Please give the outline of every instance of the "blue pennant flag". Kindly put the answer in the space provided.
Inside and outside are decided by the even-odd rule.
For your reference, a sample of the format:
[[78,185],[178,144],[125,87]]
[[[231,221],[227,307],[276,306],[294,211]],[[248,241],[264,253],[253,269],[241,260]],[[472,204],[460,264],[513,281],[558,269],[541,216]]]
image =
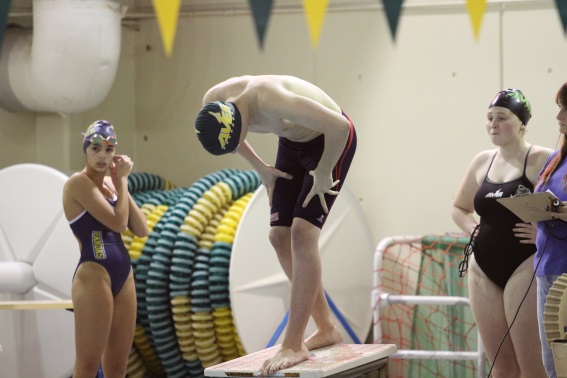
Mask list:
[[560,18],[564,31],[565,32],[567,32],[567,0],[555,0],[556,5]]
[[391,33],[394,40],[395,40],[398,23],[401,13],[402,8],[403,0],[382,0],[382,1],[387,18]]
[[264,44],[264,39],[273,3],[273,0],[249,0],[250,6],[252,10],[258,38],[259,40],[260,46],[263,50]]
[[11,0],[0,0],[0,47],[1,47],[3,39],[4,32],[6,28],[7,24],[8,16],[11,3]]

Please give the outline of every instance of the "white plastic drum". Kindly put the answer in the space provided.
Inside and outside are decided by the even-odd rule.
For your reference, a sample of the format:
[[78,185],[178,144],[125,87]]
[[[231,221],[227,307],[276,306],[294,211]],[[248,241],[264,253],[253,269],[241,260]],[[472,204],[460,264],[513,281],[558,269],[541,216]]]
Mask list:
[[[286,315],[289,309],[290,283],[280,266],[275,253],[269,241],[269,208],[267,194],[262,185],[250,201],[239,224],[233,245],[230,269],[230,297],[234,321],[243,346],[247,353],[252,353],[282,342],[285,334],[284,328]],[[372,280],[372,262],[375,246],[370,229],[359,202],[348,188],[344,186],[333,207],[322,231],[319,245],[322,262],[324,288],[333,305],[331,307],[344,337],[343,343],[364,343],[369,332],[372,318],[371,300]],[[311,319],[304,336],[309,336],[316,328]]]
[[[0,272],[4,277],[0,281],[0,300],[45,300],[70,298],[72,276],[79,257],[78,245],[63,214],[62,201],[62,190],[67,179],[66,175],[50,167],[34,164],[20,164],[0,170]],[[52,310],[0,310],[0,377],[68,377],[72,374],[74,361],[74,322],[72,313],[62,309]],[[14,278],[7,282],[9,276]]]

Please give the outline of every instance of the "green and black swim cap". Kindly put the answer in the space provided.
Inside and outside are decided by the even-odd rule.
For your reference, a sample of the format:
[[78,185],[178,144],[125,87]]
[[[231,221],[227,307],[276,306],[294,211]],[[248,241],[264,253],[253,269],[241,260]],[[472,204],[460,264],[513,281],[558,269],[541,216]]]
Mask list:
[[507,89],[497,93],[497,94],[490,104],[488,108],[495,107],[503,107],[509,109],[513,113],[519,118],[523,125],[527,125],[527,124],[531,117],[531,105],[527,98],[523,94],[520,90],[516,89]]
[[213,155],[221,155],[233,152],[238,147],[242,127],[241,122],[241,116],[237,107],[232,102],[224,102],[217,101],[206,104],[199,112],[195,121],[195,129],[198,139],[206,150]]

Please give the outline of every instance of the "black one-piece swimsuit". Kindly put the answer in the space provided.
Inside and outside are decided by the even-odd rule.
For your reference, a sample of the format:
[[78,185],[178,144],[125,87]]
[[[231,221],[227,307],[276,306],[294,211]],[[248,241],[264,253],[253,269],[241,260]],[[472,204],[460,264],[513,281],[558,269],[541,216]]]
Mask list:
[[526,176],[526,166],[529,153],[528,149],[524,164],[523,175],[518,179],[503,183],[494,183],[487,178],[496,153],[492,159],[484,180],[476,194],[474,200],[475,210],[480,217],[480,224],[479,233],[475,241],[474,254],[476,262],[489,279],[501,288],[505,288],[507,281],[518,267],[528,258],[536,252],[535,244],[522,244],[514,234],[513,229],[517,223],[524,222],[496,200],[500,198],[505,198],[516,195],[518,191],[528,189],[533,193],[534,186]]

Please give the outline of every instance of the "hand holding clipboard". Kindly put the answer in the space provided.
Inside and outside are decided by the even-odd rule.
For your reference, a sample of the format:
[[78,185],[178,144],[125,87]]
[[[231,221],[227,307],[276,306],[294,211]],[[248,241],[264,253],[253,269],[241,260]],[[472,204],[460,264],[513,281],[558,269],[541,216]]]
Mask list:
[[557,218],[555,215],[558,208],[564,204],[551,192],[547,191],[524,195],[498,199],[496,200],[511,211],[523,221],[527,223],[553,219]]

